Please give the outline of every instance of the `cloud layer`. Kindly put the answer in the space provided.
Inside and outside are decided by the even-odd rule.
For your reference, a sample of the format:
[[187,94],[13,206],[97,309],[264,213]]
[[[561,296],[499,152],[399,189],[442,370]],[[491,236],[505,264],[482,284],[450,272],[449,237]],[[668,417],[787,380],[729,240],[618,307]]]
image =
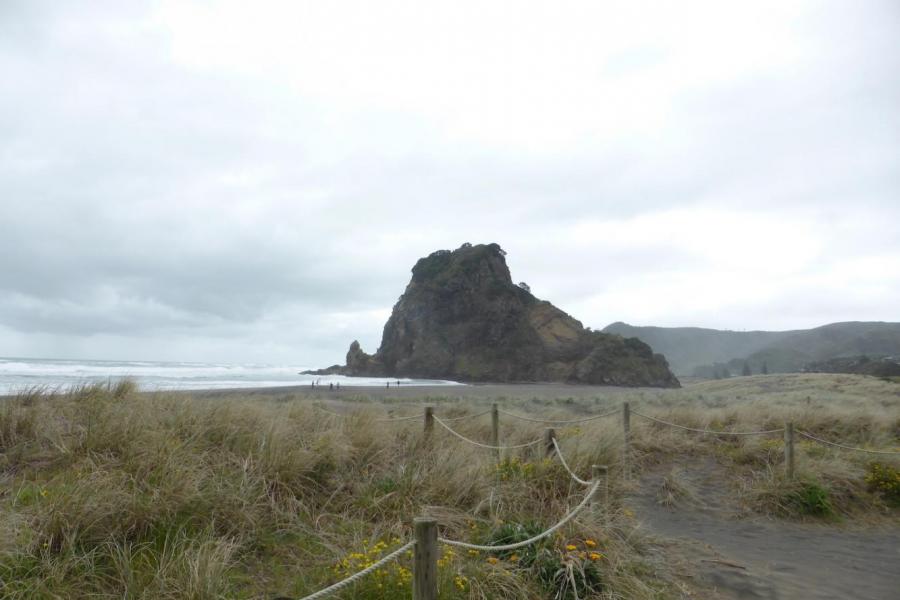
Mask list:
[[407,2],[252,3],[222,2],[99,3],[62,9],[57,3],[12,1],[0,8],[0,355],[286,362],[318,365],[340,361],[352,338],[374,351],[385,319],[419,256],[466,242],[499,242],[508,252],[513,276],[594,328],[618,320],[641,324],[777,329],[812,326],[838,320],[897,320],[900,294],[900,16],[896,3],[754,3],[737,9],[715,1],[685,4],[565,2],[553,4],[458,2],[449,7]]

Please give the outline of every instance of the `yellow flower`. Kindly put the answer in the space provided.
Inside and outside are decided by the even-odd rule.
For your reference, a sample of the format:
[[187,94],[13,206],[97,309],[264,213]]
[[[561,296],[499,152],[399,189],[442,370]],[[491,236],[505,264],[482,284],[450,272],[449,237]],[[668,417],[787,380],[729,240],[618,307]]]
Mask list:
[[569,544],[565,546],[565,549],[568,551],[573,551],[577,549],[577,548],[575,545]]
[[599,559],[603,558],[603,555],[599,553],[595,552],[591,552],[589,555],[590,560],[595,561],[599,560]]
[[520,559],[519,558],[517,554],[514,554],[508,558],[512,562],[516,562]]
[[454,579],[454,583],[459,590],[465,590],[468,580],[465,576],[457,575]]
[[486,559],[486,562],[493,565],[497,564],[499,562],[497,558],[492,556]]
[[597,545],[595,541],[591,539],[587,539],[583,541],[585,545],[590,548],[594,548]]

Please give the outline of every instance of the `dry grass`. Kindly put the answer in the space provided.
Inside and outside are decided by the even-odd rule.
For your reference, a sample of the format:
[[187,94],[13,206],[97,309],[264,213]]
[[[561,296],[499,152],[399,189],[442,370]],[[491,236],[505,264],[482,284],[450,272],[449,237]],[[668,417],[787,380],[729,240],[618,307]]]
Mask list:
[[[64,395],[36,389],[0,403],[0,598],[264,598],[305,595],[339,578],[341,561],[356,552],[369,557],[376,542],[410,539],[412,518],[426,512],[439,518],[444,536],[481,542],[498,538],[512,523],[539,530],[557,521],[583,494],[557,461],[543,461],[534,450],[512,451],[498,464],[491,452],[466,445],[437,428],[430,444],[424,441],[419,420],[385,424],[375,420],[390,414],[414,414],[421,403],[385,404],[362,397],[330,408],[345,415],[329,416],[305,397],[203,399],[185,395],[141,394],[129,383],[113,387],[85,386]],[[623,503],[621,419],[616,416],[556,429],[570,466],[586,478],[593,463],[611,466],[610,502],[600,514],[581,518],[529,557],[505,557],[496,564],[463,552],[445,556],[440,584],[444,598],[572,598],[573,581],[580,598],[678,598],[669,574],[670,559],[643,536]],[[900,430],[900,387],[867,377],[802,375],[741,378],[694,385],[681,390],[602,391],[596,398],[518,397],[499,400],[508,411],[566,420],[628,401],[639,411],[697,428],[769,429],[793,419],[798,429],[854,445],[895,448]],[[757,511],[816,517],[808,508],[823,497],[807,485],[812,481],[826,496],[829,517],[897,516],[864,480],[871,457],[810,444],[798,445],[798,479],[789,483],[782,478],[780,437],[723,438],[675,430],[632,416],[633,466],[677,462],[678,457],[704,454],[730,465],[736,497]],[[344,593],[343,598],[394,598],[408,595],[404,562]],[[502,416],[501,437],[506,445],[539,438],[543,426]],[[431,398],[438,415],[451,417],[480,412],[490,401]],[[452,424],[473,439],[490,440],[488,417]],[[665,493],[675,502],[685,491],[675,472]],[[593,541],[602,558],[590,560],[585,540]]]

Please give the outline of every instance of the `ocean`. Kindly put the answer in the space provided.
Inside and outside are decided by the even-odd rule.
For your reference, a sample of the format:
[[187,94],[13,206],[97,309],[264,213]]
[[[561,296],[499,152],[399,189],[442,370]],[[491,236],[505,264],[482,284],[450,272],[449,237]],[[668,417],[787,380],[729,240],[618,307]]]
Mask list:
[[[335,376],[311,376],[298,374],[309,367],[290,365],[238,364],[187,362],[124,361],[16,358],[0,358],[0,395],[8,395],[37,386],[58,390],[64,390],[75,385],[97,382],[115,382],[124,378],[134,379],[143,391],[243,388],[308,385],[315,380],[321,384],[338,383],[342,386],[384,386],[387,381],[393,382],[397,379]],[[399,378],[403,385],[459,385],[452,381],[408,379]]]

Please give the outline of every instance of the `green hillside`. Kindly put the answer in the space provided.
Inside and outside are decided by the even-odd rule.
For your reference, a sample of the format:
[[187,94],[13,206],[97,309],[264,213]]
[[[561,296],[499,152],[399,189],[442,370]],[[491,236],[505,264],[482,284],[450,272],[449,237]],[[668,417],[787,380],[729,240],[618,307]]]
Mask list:
[[740,374],[746,362],[753,373],[759,373],[765,363],[769,372],[798,372],[811,362],[860,355],[881,356],[900,355],[900,322],[845,322],[826,325],[812,329],[777,332],[761,331],[744,332],[687,327],[683,328],[649,327],[632,326],[624,323],[614,323],[605,328],[605,332],[638,338],[651,346],[654,351],[665,355],[673,371],[678,375],[712,376],[717,369],[727,368],[732,375]]

